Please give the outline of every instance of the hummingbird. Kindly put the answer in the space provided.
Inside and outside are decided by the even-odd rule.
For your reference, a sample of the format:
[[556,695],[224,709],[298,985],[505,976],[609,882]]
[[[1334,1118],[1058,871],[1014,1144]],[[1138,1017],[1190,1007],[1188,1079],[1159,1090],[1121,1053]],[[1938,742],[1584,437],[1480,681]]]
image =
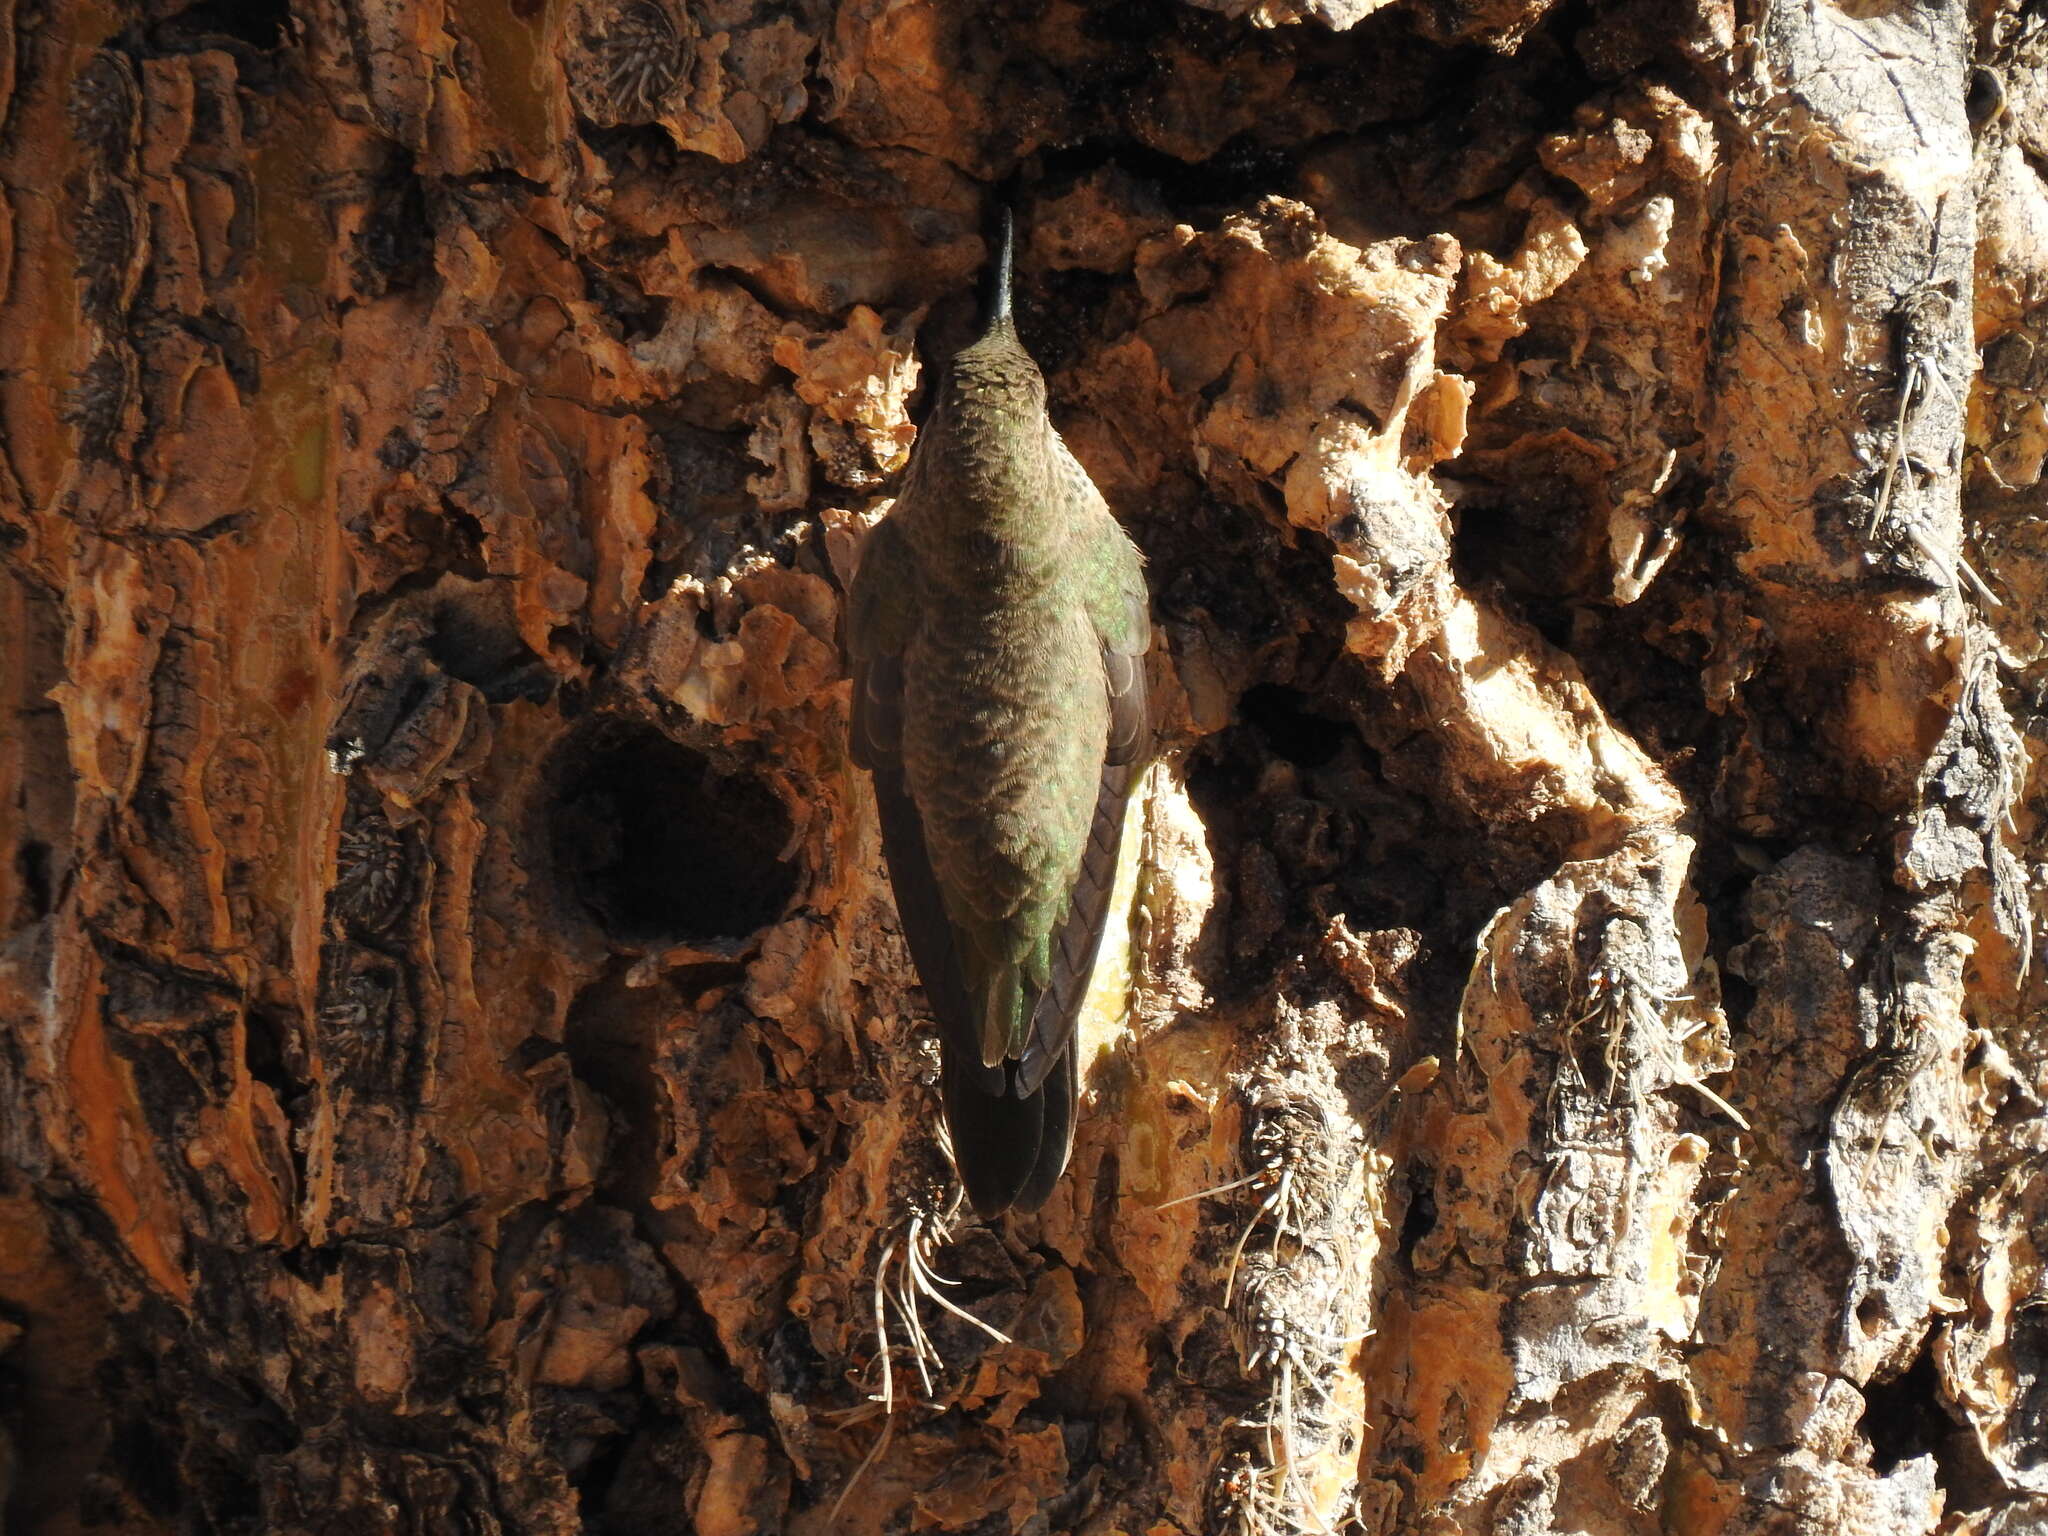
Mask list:
[[902,928],[938,1027],[944,1112],[956,1168],[981,1217],[1038,1209],[1057,1182],[1071,1151],[1079,1083],[1074,1037],[1114,886],[1126,802],[1150,741],[1143,659],[1152,638],[1142,557],[1047,417],[1045,379],[1018,337],[1012,312],[1012,227],[1005,212],[978,337],[952,357],[891,509],[867,537],[849,593],[844,631],[852,674],[850,756],[873,777],[886,861]]

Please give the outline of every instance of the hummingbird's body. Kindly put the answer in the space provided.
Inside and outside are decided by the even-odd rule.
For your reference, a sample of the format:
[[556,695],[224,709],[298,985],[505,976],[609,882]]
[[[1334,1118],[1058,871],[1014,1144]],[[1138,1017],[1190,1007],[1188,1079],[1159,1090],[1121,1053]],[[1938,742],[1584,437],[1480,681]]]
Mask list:
[[1043,378],[1017,339],[1009,310],[1007,231],[986,333],[956,356],[914,453],[898,503],[870,536],[849,596],[847,638],[853,669],[852,756],[874,776],[888,863],[904,931],[940,1027],[946,1113],[962,1181],[981,1214],[1040,1205],[1066,1164],[1079,1081],[1071,1039],[1105,918],[1128,791],[1147,740],[1142,656],[1151,638],[1140,557],[1046,417]]

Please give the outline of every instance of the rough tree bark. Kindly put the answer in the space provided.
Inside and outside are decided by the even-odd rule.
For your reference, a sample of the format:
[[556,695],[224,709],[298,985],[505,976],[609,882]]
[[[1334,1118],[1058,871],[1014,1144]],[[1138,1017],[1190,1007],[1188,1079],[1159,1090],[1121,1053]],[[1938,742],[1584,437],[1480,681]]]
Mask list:
[[[1003,0],[8,0],[0,6],[0,697],[0,1395],[11,1532],[822,1532],[2003,1533],[2048,1529],[2048,1039],[2038,963],[2048,420],[2048,27],[2005,1],[1805,0]],[[1130,901],[1086,1037],[1086,1113],[1069,1177],[1042,1215],[986,1229],[951,1207],[916,986],[893,922],[866,785],[845,761],[839,596],[913,438],[918,382],[961,331],[997,191],[1019,209],[1022,318],[1068,440],[1147,553],[1161,641],[1150,660],[1163,753],[1133,824]]]

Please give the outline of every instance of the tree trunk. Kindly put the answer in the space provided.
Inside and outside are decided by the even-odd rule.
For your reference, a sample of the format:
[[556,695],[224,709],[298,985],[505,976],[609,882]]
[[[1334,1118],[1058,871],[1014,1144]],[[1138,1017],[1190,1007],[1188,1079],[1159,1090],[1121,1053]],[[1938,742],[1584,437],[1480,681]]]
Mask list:
[[[1003,0],[6,0],[0,345],[0,1482],[8,1532],[645,1532],[1997,1534],[2048,1529],[2048,1038],[2039,965],[2048,329],[2048,26],[2014,5],[1820,0]],[[1070,1171],[1042,1213],[983,1226],[960,1208],[942,1147],[922,998],[896,926],[866,779],[846,761],[840,597],[914,439],[919,390],[966,328],[994,199],[1018,211],[1020,329],[1048,373],[1054,419],[1149,559],[1158,760],[1131,815],[1122,895],[1083,1032],[1084,1112]]]

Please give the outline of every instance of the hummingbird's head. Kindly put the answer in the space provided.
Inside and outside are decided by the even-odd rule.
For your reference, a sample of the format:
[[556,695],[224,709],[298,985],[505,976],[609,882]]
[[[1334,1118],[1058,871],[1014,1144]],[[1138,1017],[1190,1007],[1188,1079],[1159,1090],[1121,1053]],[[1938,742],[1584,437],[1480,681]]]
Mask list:
[[955,354],[948,372],[945,394],[954,411],[1044,411],[1045,387],[1043,376],[1017,336],[1012,309],[1012,217],[1004,209],[995,259],[986,282],[983,328],[978,338]]

